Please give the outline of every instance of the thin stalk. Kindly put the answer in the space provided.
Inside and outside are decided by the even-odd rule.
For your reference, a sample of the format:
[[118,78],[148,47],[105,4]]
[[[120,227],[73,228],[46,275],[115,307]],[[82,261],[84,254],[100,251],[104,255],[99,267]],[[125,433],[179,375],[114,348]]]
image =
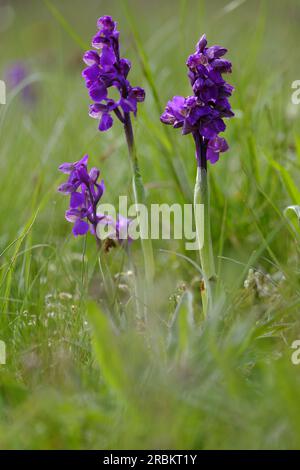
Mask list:
[[[124,113],[124,127],[131,163],[132,167],[133,179],[133,190],[135,203],[138,209],[138,204],[146,204],[146,198],[145,191],[139,167],[137,155],[135,146],[133,133],[131,119],[129,113]],[[143,253],[145,274],[146,281],[150,289],[152,285],[154,277],[154,264],[152,244],[151,238],[147,235],[145,239],[142,234],[141,243]]]
[[141,313],[141,307],[140,303],[141,301],[139,297],[139,287],[138,289],[139,280],[137,272],[137,269],[132,256],[131,250],[131,246],[129,244],[127,247],[127,253],[130,264],[130,269],[132,270],[133,276],[133,281],[134,297],[136,312],[136,318],[139,322],[140,321],[142,320],[143,316]]
[[89,217],[89,221],[92,223],[94,231],[97,247],[98,250],[102,249],[101,248],[101,240],[98,238],[97,233],[97,205],[95,204],[92,192],[90,185],[88,185],[87,188],[89,193],[90,201],[92,205],[93,212],[92,213],[92,217]]
[[[204,278],[204,289],[202,289],[203,310],[205,316],[207,315],[209,303],[212,299],[215,290],[216,280],[216,274],[211,235],[210,214],[210,202],[209,187],[207,173],[207,161],[206,157],[207,147],[207,140],[202,137],[198,131],[193,134],[196,146],[197,172],[194,194],[194,211],[197,237],[199,246],[199,252],[201,265]],[[199,211],[198,207],[201,203],[203,206],[203,212]]]

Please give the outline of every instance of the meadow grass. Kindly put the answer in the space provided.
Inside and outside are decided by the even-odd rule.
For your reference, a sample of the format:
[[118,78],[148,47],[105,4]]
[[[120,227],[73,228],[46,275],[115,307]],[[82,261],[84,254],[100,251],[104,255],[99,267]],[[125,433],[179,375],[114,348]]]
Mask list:
[[[141,448],[206,449],[253,448],[291,449],[300,447],[300,368],[291,363],[292,341],[300,339],[299,226],[296,214],[285,208],[300,205],[300,142],[299,107],[291,105],[291,83],[300,77],[297,55],[300,11],[297,0],[258,0],[232,3],[225,1],[86,1],[12,1],[16,19],[2,34],[1,72],[15,59],[26,60],[32,72],[28,80],[36,88],[37,102],[30,108],[21,101],[21,86],[8,94],[7,104],[0,109],[0,142],[1,220],[0,245],[0,339],[7,344],[7,365],[0,365],[0,447],[34,449],[124,449]],[[189,95],[185,61],[203,31],[211,42],[227,46],[234,69],[230,81],[236,88],[232,101],[236,117],[229,122],[226,134],[230,149],[215,166],[209,165],[212,235],[222,293],[204,321],[201,305],[201,274],[197,252],[187,252],[181,240],[154,241],[155,281],[151,289],[152,307],[146,323],[136,317],[137,308],[144,308],[138,293],[149,288],[137,278],[126,252],[120,248],[101,254],[100,266],[93,237],[72,239],[70,225],[63,219],[67,201],[55,191],[61,179],[56,167],[63,161],[76,161],[88,152],[92,163],[100,167],[107,188],[103,201],[117,203],[119,193],[132,197],[130,168],[124,137],[117,123],[110,133],[98,133],[96,122],[87,117],[88,98],[81,75],[81,57],[95,29],[96,18],[109,13],[118,21],[124,55],[132,60],[131,82],[146,87],[147,99],[140,107],[134,126],[141,170],[150,203],[191,203],[196,169],[192,138],[164,127],[158,119],[167,100],[176,94]],[[132,257],[138,268],[142,263],[141,245],[137,242],[132,245]]]

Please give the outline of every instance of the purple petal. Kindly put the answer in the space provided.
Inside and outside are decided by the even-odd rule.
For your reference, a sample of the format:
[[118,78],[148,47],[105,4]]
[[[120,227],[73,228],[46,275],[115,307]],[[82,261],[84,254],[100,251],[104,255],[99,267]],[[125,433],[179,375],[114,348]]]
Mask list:
[[205,33],[200,39],[198,42],[196,48],[197,46],[197,52],[203,52],[203,51],[205,48],[207,44],[207,41]]
[[75,223],[76,221],[80,216],[80,211],[75,209],[70,209],[65,212],[65,217],[68,222]]
[[98,168],[94,167],[90,170],[89,176],[91,180],[95,183],[97,180],[99,176],[100,172]]
[[227,143],[225,139],[218,136],[214,137],[216,138],[210,140],[208,144],[207,155],[207,159],[212,163],[216,163],[214,162],[218,161],[220,152],[226,152],[229,148]]
[[228,149],[229,148],[227,143],[225,139],[218,136],[215,138],[210,140],[208,144],[208,148],[219,152],[226,152]]
[[82,166],[80,165],[87,166],[88,162],[88,154],[85,154],[79,161],[75,162],[74,166],[77,167]]
[[211,109],[209,106],[195,106],[190,112],[188,118],[191,124],[191,125],[195,125],[199,119],[203,117],[204,116],[210,115]]
[[[90,180],[89,177],[87,170],[87,167],[83,165],[79,165],[77,169],[77,176],[81,184],[82,183],[86,185],[89,185]],[[83,189],[85,189],[84,187]]]
[[104,106],[97,103],[95,104],[90,105],[89,112],[89,116],[95,119],[100,119],[103,112],[103,110]]
[[70,172],[74,169],[74,165],[73,163],[69,163],[67,162],[62,164],[61,164],[58,169],[63,173],[67,174],[72,173]]
[[104,112],[100,120],[99,126],[99,130],[102,131],[106,131],[112,127],[113,123],[113,119],[110,114]]
[[97,20],[97,28],[101,30],[101,29],[108,32],[113,32],[116,26],[116,24],[113,20],[111,16],[106,15],[101,17]]
[[213,150],[209,148],[208,147],[207,154],[207,158],[212,164],[216,163],[219,159],[219,152]]
[[220,96],[231,96],[232,92],[234,91],[234,87],[231,85],[227,83],[225,83],[220,87],[219,92]]
[[192,69],[198,68],[200,65],[200,69],[201,71],[201,66],[205,66],[209,63],[208,62],[207,56],[201,53],[195,53],[197,54],[190,55],[186,63],[187,66]]
[[101,33],[102,32],[99,32],[93,37],[92,42],[92,46],[97,49],[102,49],[102,48],[105,44],[109,44],[109,39],[105,38]]
[[145,90],[143,88],[139,87],[133,87],[130,94],[132,94],[138,103],[139,102],[143,102],[145,99]]
[[211,64],[211,65],[214,69],[219,71],[221,73],[231,73],[232,71],[232,66],[231,62],[223,59],[215,59]]
[[103,194],[105,190],[104,180],[102,180],[100,184],[96,184],[96,196],[95,194],[96,203],[98,203]]
[[85,199],[83,194],[82,193],[74,192],[71,194],[70,203],[70,208],[73,209],[74,209],[80,206],[84,203]]
[[92,100],[96,102],[100,102],[107,97],[107,90],[105,86],[103,84],[102,86],[98,85],[98,86],[91,87],[89,90],[89,94]]
[[208,48],[207,49],[205,52],[206,56],[210,59],[214,59],[219,58],[226,54],[227,53],[227,49],[217,45],[216,45]]
[[110,47],[104,46],[102,50],[102,53],[100,57],[100,63],[102,67],[108,67],[112,66],[115,62],[116,59],[115,56],[113,49]]
[[131,219],[127,219],[127,218],[119,214],[118,214],[117,218],[116,227],[116,233],[118,241],[121,243],[125,240],[129,241],[127,242],[132,242],[132,240],[129,236],[128,233],[128,229],[131,222]]
[[217,134],[221,132],[224,132],[226,128],[226,126],[223,120],[221,119],[215,119],[213,122],[214,127],[217,133]]
[[209,72],[209,77],[216,85],[221,86],[219,85],[224,85],[225,83],[224,79],[223,79],[221,74],[221,70],[217,70],[216,68],[212,68]]
[[75,237],[76,237],[79,235],[84,235],[88,232],[89,228],[89,224],[86,222],[78,218],[74,224],[72,231]]
[[214,129],[213,125],[209,124],[204,124],[206,125],[201,126],[200,130],[200,134],[204,137],[208,139],[210,139],[214,138],[217,134],[216,130]]
[[172,125],[173,125],[176,119],[175,119],[174,115],[169,113],[170,112],[165,111],[160,117],[161,122],[165,124]]
[[90,81],[93,82],[97,80],[99,78],[100,72],[99,66],[96,64],[89,66],[82,71],[82,75],[85,79]]
[[132,112],[136,112],[137,106],[136,100],[133,98],[126,99],[122,98],[120,101],[120,105],[125,113]]
[[122,72],[123,76],[126,78],[129,72],[131,67],[131,63],[128,59],[122,58],[120,60],[120,65]]
[[109,112],[117,108],[118,106],[118,102],[116,102],[112,99],[107,99],[106,102],[106,111]]
[[186,106],[191,108],[192,107],[196,106],[198,101],[197,99],[198,98],[194,96],[190,96],[186,98],[185,101]]
[[64,194],[69,194],[73,192],[75,189],[73,184],[67,182],[62,184],[58,187],[58,191]]
[[171,101],[168,102],[168,107],[176,114],[174,115],[178,114],[181,116],[184,108],[185,102],[185,98],[181,96],[174,96]]
[[89,66],[98,65],[100,61],[100,58],[97,52],[92,50],[86,52],[85,53],[83,57],[83,61]]

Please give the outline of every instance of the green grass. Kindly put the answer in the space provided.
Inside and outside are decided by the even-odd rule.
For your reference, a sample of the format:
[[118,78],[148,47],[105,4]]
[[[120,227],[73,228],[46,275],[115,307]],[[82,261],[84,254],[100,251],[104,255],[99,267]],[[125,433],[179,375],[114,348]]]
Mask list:
[[[297,0],[248,0],[229,13],[225,1],[171,0],[148,2],[134,1],[35,1],[11,2],[15,10],[14,23],[0,35],[4,45],[0,65],[1,74],[12,60],[23,59],[29,62],[38,97],[37,105],[29,109],[21,101],[19,89],[9,94],[7,105],[0,108],[0,140],[1,225],[0,240],[0,339],[7,343],[7,365],[0,365],[0,447],[34,449],[112,449],[149,448],[208,449],[253,448],[300,449],[300,368],[291,363],[292,342],[300,338],[299,213],[285,208],[300,205],[300,107],[291,108],[291,83],[298,78],[299,9]],[[176,94],[189,94],[185,63],[201,33],[206,32],[210,43],[219,43],[227,47],[235,69],[229,81],[236,87],[232,102],[237,117],[229,122],[226,137],[231,147],[216,166],[210,166],[212,236],[219,275],[224,292],[204,322],[201,304],[199,260],[196,252],[186,252],[182,241],[154,241],[156,276],[152,293],[152,311],[147,323],[137,319],[137,310],[144,308],[138,294],[149,287],[136,278],[126,253],[119,248],[103,255],[99,266],[93,237],[72,239],[70,226],[64,218],[67,200],[55,191],[62,179],[56,169],[61,162],[78,160],[85,153],[89,153],[92,164],[100,167],[107,187],[103,202],[117,203],[119,194],[132,196],[130,167],[123,132],[117,122],[110,133],[98,134],[97,125],[87,114],[89,100],[81,77],[83,48],[95,31],[95,20],[103,14],[112,14],[118,21],[122,37],[122,53],[132,61],[131,82],[146,88],[147,101],[141,106],[134,127],[142,174],[150,203],[191,203],[196,168],[192,138],[162,126],[158,117],[168,99]],[[132,254],[136,266],[142,267],[142,249],[137,241]]]

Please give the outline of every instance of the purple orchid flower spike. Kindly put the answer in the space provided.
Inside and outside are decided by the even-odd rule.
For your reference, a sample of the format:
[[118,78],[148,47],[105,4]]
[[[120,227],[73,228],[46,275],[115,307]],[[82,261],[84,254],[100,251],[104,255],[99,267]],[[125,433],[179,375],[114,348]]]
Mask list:
[[96,168],[92,168],[89,173],[87,168],[88,160],[88,155],[85,155],[82,159],[74,163],[64,163],[60,165],[59,170],[64,173],[69,175],[68,180],[59,186],[58,191],[70,196],[70,204],[69,208],[66,212],[65,216],[68,221],[74,224],[73,229],[74,236],[82,235],[86,234],[89,229],[95,236],[98,222],[100,220],[97,214],[97,205],[101,198],[105,190],[104,181],[98,182],[100,171]]
[[97,228],[98,224],[102,224],[111,226],[111,234],[109,234],[109,238],[116,241],[121,245],[127,241],[129,244],[132,240],[128,235],[128,227],[131,221],[118,214],[116,221],[112,218],[97,212],[97,206],[105,191],[104,180],[98,182],[100,171],[95,166],[88,172],[88,155],[86,155],[80,160],[73,163],[63,163],[58,169],[63,173],[69,175],[67,181],[63,183],[58,187],[58,191],[62,193],[70,196],[69,208],[65,214],[66,220],[74,224],[72,232],[75,237],[84,235],[89,231],[94,235],[98,243],[100,242],[97,233]]
[[[130,113],[137,114],[137,102],[143,102],[145,98],[145,91],[139,87],[132,87],[127,77],[131,67],[131,63],[128,59],[120,57],[119,44],[119,33],[117,30],[117,23],[113,21],[110,16],[102,16],[97,22],[97,26],[99,30],[92,40],[92,45],[96,50],[89,50],[84,54],[83,59],[88,67],[82,71],[90,97],[93,102],[90,106],[90,110],[89,115],[99,121],[99,131],[105,131],[111,128],[113,124],[112,112],[124,125],[126,118],[126,114]],[[111,87],[118,89],[120,99],[116,100],[109,98],[108,92]]]
[[[204,34],[197,43],[195,53],[189,56],[186,64],[188,68],[188,74],[193,94],[187,97],[175,96],[168,103],[160,119],[165,124],[182,129],[182,134],[192,134],[194,139],[196,148],[197,172],[194,193],[194,212],[200,258],[205,288],[202,293],[204,316],[209,310],[209,299],[214,298],[216,274],[211,236],[210,219],[210,209],[209,186],[207,175],[207,161],[213,164],[219,160],[220,153],[226,152],[229,148],[225,139],[218,135],[227,129],[224,120],[234,116],[228,99],[231,95],[234,88],[224,80],[222,75],[232,71],[232,63],[222,57],[228,52],[225,48],[215,45],[207,48],[207,39]],[[197,209],[200,204],[204,209],[204,228],[202,219]],[[210,291],[210,297],[206,294]]]
[[[132,174],[133,193],[136,205],[146,202],[146,194],[139,167],[138,154],[135,143],[132,121],[132,115],[136,116],[139,103],[145,101],[145,90],[140,87],[133,87],[127,77],[131,68],[131,62],[120,55],[119,33],[116,22],[109,16],[103,16],[97,20],[98,33],[92,38],[92,49],[85,52],[83,59],[87,66],[82,72],[92,103],[89,109],[89,115],[99,121],[98,128],[101,132],[109,130],[113,125],[115,116],[122,124],[127,144]],[[141,239],[144,262],[144,271],[146,280],[152,285],[154,274],[154,263],[151,239]],[[121,230],[122,221],[120,217],[115,223],[116,234]],[[111,89],[117,90],[117,98],[113,98],[110,93]]]
[[232,68],[231,63],[223,58],[228,50],[218,45],[207,47],[207,40],[204,34],[197,44],[195,53],[189,56],[187,62],[188,70],[188,75],[194,95],[185,98],[181,96],[176,96],[168,103],[164,112],[161,117],[161,121],[166,124],[171,125],[175,128],[182,128],[182,134],[192,134],[196,143],[198,167],[202,165],[206,168],[206,161],[208,160],[212,163],[218,161],[220,153],[228,150],[228,146],[224,138],[220,138],[219,134],[227,129],[223,118],[230,118],[234,116],[228,99],[231,95],[234,88],[223,79],[222,74],[231,72]]

